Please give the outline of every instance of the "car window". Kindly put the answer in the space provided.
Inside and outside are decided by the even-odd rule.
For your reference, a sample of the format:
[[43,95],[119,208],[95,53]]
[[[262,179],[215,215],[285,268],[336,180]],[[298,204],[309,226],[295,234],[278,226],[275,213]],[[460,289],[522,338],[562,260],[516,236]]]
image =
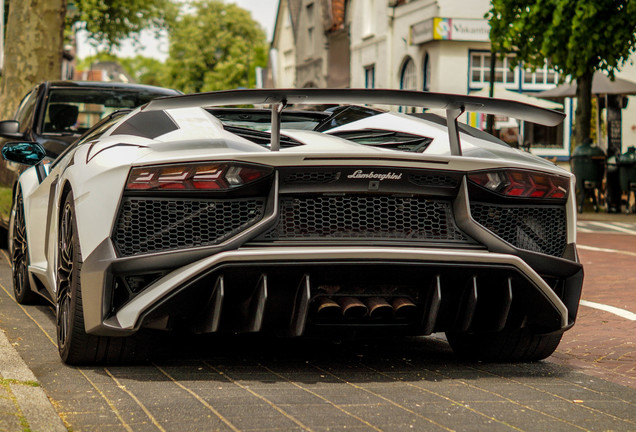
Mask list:
[[96,140],[102,136],[109,128],[120,120],[122,116],[128,114],[131,110],[122,110],[114,113],[109,117],[102,119],[102,121],[95,125],[93,129],[80,139],[71,145],[70,145],[53,161],[52,166],[53,167],[69,152],[79,146]]
[[20,125],[20,132],[25,132],[31,125],[37,99],[37,88],[35,88],[22,99],[19,106],[15,116],[15,120],[19,121]]
[[81,145],[87,142],[96,140],[102,136],[110,127],[121,119],[121,117],[129,113],[131,110],[121,110],[114,113],[108,118],[104,118],[100,123],[95,125],[92,131],[87,134],[77,142],[77,145]]
[[43,134],[58,135],[65,135],[70,134],[79,135],[84,133],[103,118],[120,109],[130,109],[146,103],[155,98],[165,96],[169,94],[148,91],[113,89],[71,88],[73,89],[54,89],[50,91],[43,121],[42,128]]

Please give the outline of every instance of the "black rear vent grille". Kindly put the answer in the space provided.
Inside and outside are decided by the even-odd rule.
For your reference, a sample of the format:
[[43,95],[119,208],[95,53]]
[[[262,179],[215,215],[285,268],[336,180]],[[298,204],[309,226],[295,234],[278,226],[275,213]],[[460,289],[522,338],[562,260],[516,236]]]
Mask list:
[[567,241],[566,212],[562,206],[516,206],[475,203],[470,206],[473,219],[499,237],[518,248],[559,257],[563,255]]
[[283,182],[287,184],[325,184],[333,182],[339,179],[340,175],[340,172],[327,171],[323,172],[317,171],[309,171],[305,172],[297,172],[289,174],[283,177]]
[[425,175],[414,174],[409,176],[409,181],[414,184],[420,186],[426,186],[449,187],[456,187],[458,184],[458,180],[450,176],[442,175],[429,174]]
[[117,221],[114,234],[114,242],[121,256],[126,256],[218,244],[252,225],[262,219],[264,212],[265,198],[209,200],[198,199],[194,200],[159,198],[126,198],[123,203]]
[[340,240],[361,239],[380,240],[465,242],[469,240],[456,226],[453,218],[450,201],[434,200],[418,197],[374,196],[299,196],[281,198],[279,205],[279,221],[273,229],[261,236],[258,240]]

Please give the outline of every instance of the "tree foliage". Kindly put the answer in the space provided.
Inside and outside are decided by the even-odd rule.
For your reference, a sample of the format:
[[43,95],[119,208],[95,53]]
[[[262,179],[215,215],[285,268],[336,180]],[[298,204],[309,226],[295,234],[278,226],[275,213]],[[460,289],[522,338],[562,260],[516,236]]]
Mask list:
[[577,81],[577,94],[578,102],[575,141],[579,145],[589,134],[592,74],[597,70],[606,71],[612,76],[625,62],[636,49],[636,0],[492,0],[490,11],[487,15],[491,28],[490,36],[494,53],[516,53],[516,61],[532,67],[543,66],[546,61],[563,76],[570,75]]
[[70,28],[73,24],[78,23],[90,34],[90,38],[94,40],[96,44],[103,44],[109,47],[118,46],[123,39],[137,36],[141,30],[149,28],[157,30],[167,28],[174,20],[178,11],[176,4],[171,0],[68,0],[67,28]]
[[166,67],[164,63],[156,59],[139,55],[132,57],[119,57],[113,54],[106,52],[101,52],[96,55],[87,57],[77,61],[77,70],[89,70],[97,62],[107,61],[119,63],[124,69],[137,83],[156,86],[169,87],[167,80]]
[[266,66],[267,48],[265,34],[259,24],[252,19],[249,12],[233,4],[226,4],[220,0],[201,0],[192,3],[189,11],[178,18],[169,31],[170,44],[169,57],[166,63],[168,74],[168,82],[171,86],[187,93],[246,87],[252,87],[255,78],[252,70],[257,66]]

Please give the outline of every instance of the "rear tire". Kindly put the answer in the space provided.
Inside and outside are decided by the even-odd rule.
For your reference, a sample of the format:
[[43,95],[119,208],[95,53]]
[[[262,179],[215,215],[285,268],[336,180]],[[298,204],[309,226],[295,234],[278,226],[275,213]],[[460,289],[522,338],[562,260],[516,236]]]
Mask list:
[[31,304],[36,303],[40,296],[32,291],[28,273],[29,257],[24,208],[21,190],[19,188],[14,205],[15,213],[10,250],[12,261],[13,288],[16,301],[20,304]]
[[129,337],[109,337],[90,335],[86,333],[83,314],[81,280],[82,259],[78,237],[74,206],[73,193],[69,191],[64,202],[59,224],[58,249],[56,315],[58,348],[60,356],[65,363],[73,365],[85,364],[138,362],[148,359],[148,353],[141,349],[144,344],[137,335]]
[[561,339],[562,333],[557,334],[539,335],[526,328],[505,330],[494,333],[459,333],[447,332],[446,336],[455,354],[464,359],[475,361],[502,362],[523,362],[543,360],[551,355],[556,349]]

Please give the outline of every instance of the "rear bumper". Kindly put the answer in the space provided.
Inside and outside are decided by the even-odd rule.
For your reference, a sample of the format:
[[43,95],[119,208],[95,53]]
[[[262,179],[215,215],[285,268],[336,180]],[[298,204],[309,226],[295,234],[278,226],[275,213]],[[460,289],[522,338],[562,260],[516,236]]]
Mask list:
[[[410,334],[429,334],[434,331],[490,331],[512,326],[532,326],[542,333],[564,331],[574,323],[582,282],[582,267],[573,261],[566,275],[562,271],[552,280],[549,274],[539,274],[519,256],[481,250],[455,249],[376,247],[283,247],[243,248],[213,254],[173,270],[143,289],[139,294],[118,308],[112,306],[113,271],[123,268],[128,272],[142,271],[148,263],[148,258],[118,262],[110,241],[106,241],[84,260],[82,276],[86,332],[102,335],[128,335],[148,324],[177,316],[190,322],[193,329],[199,332],[272,330],[296,336],[315,330],[345,326],[363,328],[376,327],[395,328]],[[398,296],[409,298],[415,304],[415,312],[405,320],[339,319],[321,319],[315,312],[315,300],[330,295],[336,300],[344,296],[357,298],[382,297],[388,300]],[[325,287],[338,287],[335,293],[325,292]]]

